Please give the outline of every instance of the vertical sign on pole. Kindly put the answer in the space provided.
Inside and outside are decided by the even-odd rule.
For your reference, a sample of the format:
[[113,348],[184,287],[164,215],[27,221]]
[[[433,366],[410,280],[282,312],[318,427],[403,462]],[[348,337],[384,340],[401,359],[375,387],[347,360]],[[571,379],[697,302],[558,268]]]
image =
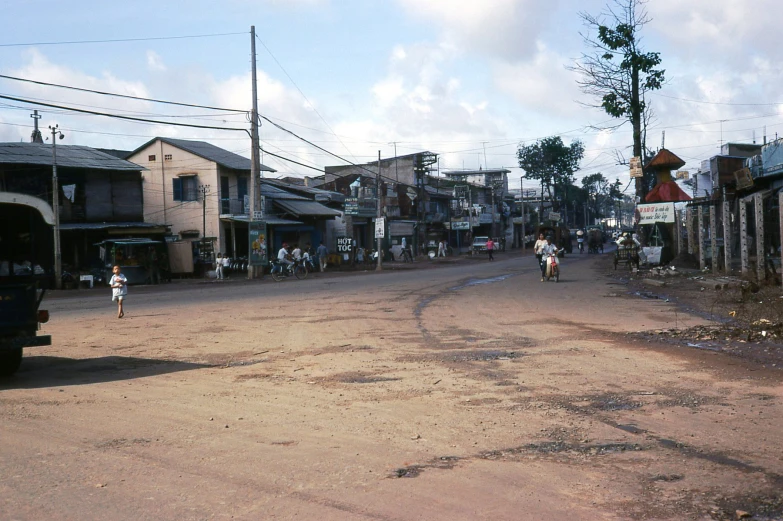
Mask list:
[[249,252],[249,264],[255,267],[268,265],[269,261],[267,243],[267,236],[266,223],[263,221],[251,221],[248,228]]

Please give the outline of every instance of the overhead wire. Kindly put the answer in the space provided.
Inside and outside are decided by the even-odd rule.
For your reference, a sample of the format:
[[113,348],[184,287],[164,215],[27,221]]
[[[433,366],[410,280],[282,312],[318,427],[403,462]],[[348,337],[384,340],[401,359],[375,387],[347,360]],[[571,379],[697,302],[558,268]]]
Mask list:
[[57,41],[51,42],[40,42],[10,43],[0,44],[0,47],[44,46],[65,45],[104,43],[121,43],[128,42],[153,41],[207,38],[247,34],[246,30],[245,32],[216,33],[208,34],[173,36],[151,37],[128,38],[116,39],[88,40]]

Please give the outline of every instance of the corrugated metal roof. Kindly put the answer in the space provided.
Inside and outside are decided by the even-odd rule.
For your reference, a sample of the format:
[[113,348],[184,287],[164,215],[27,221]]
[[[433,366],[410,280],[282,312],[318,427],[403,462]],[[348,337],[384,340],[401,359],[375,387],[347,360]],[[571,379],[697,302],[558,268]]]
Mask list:
[[133,228],[154,228],[163,227],[167,225],[142,222],[103,222],[101,223],[65,223],[60,225],[60,230],[93,230],[110,229]]
[[340,212],[331,209],[320,203],[313,201],[283,200],[274,200],[274,203],[288,212],[299,217],[332,217],[339,216]]
[[[143,167],[90,147],[74,145],[63,145],[57,144],[57,166],[62,167],[68,167],[103,170],[128,171],[138,171],[145,170]],[[52,145],[35,143],[0,143],[0,164],[16,164],[53,166]]]
[[[197,141],[177,139],[162,137],[158,137],[149,141],[132,152],[133,155],[142,150],[158,140],[160,140],[171,145],[218,164],[226,168],[237,170],[245,170],[249,171],[251,168],[251,160],[247,158],[203,141]],[[276,172],[276,170],[262,164],[261,171],[272,172]]]
[[290,193],[277,187],[262,181],[260,191],[262,196],[269,197],[276,200],[280,199],[293,200],[297,200],[308,201],[309,199],[305,197]]
[[304,194],[312,195],[316,201],[322,202],[344,202],[345,196],[338,192],[330,191],[318,188],[301,185],[296,185],[277,179],[263,179],[261,184],[268,184],[287,190]]

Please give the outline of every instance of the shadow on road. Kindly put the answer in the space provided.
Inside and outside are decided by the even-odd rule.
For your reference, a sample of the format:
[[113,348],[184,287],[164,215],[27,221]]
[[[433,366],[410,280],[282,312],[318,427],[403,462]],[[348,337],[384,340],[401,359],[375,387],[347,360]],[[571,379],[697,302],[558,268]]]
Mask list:
[[210,367],[206,364],[170,360],[117,356],[109,356],[87,359],[77,359],[49,356],[25,356],[20,369],[15,376],[5,379],[0,379],[0,389],[28,389],[88,384],[127,380]]

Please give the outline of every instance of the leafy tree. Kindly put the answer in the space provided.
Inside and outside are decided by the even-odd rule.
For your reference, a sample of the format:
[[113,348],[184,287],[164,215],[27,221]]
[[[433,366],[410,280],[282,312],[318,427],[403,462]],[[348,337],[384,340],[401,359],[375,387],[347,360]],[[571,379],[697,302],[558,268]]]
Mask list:
[[623,196],[619,179],[611,184],[600,172],[583,177],[581,183],[587,195],[587,203],[591,216],[598,218],[608,215],[614,207],[616,202],[622,199]]
[[539,181],[546,192],[555,209],[559,209],[562,203],[567,204],[568,186],[573,185],[575,172],[579,170],[579,164],[584,154],[584,146],[579,140],[575,141],[566,146],[558,135],[539,140],[535,143],[527,146],[520,144],[517,153],[520,168],[524,170],[526,179],[531,179]]
[[[590,32],[582,35],[588,49],[571,69],[581,73],[582,79],[577,82],[584,92],[600,99],[599,107],[612,117],[626,119],[633,127],[633,155],[644,158],[647,123],[652,116],[651,108],[645,97],[648,92],[660,89],[665,81],[664,70],[657,68],[662,62],[658,52],[646,52],[642,49],[640,31],[650,20],[644,7],[645,0],[612,0],[606,11],[597,17],[586,13],[579,14]],[[643,196],[651,180],[646,178],[644,182],[637,180],[637,196]]]

